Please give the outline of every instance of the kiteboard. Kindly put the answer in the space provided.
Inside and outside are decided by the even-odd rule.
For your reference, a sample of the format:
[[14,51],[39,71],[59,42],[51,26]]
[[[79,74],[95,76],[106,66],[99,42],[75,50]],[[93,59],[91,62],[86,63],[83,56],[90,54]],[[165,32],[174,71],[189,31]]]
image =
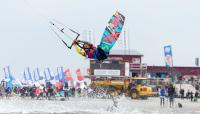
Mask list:
[[123,27],[125,19],[125,15],[124,17],[121,13],[117,12],[110,18],[110,19],[108,23],[108,27],[107,25],[103,33],[103,34],[99,47],[104,51],[107,53],[109,53],[109,52],[114,45],[118,39]]

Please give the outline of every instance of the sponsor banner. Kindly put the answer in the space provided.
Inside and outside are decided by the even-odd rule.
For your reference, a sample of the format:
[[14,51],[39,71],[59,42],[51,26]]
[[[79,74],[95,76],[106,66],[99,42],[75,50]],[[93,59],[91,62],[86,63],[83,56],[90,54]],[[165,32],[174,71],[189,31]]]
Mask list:
[[120,76],[120,70],[113,70],[99,69],[95,69],[94,71],[94,75],[99,75],[112,76]]
[[169,46],[164,46],[164,50],[165,60],[166,67],[172,67],[173,63],[172,58],[172,50],[171,45],[167,45]]

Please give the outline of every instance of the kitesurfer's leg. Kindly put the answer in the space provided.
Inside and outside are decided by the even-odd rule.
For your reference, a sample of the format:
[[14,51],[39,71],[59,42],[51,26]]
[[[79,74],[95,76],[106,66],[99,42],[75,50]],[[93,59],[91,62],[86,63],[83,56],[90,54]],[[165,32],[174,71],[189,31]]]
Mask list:
[[104,51],[98,46],[96,50],[96,58],[100,61],[101,61],[107,58],[109,53],[108,53]]

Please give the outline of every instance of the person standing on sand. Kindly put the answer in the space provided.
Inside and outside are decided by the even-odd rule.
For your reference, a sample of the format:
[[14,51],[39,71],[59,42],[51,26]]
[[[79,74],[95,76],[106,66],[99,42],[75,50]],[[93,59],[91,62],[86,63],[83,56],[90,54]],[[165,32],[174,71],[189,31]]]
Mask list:
[[160,101],[160,106],[164,106],[165,102],[166,90],[164,87],[161,87],[159,91]]
[[175,89],[171,83],[168,89],[168,94],[170,105],[170,107],[173,107],[174,103]]
[[190,95],[190,99],[192,103],[193,100],[193,96],[194,98],[193,94],[194,94],[191,90]]

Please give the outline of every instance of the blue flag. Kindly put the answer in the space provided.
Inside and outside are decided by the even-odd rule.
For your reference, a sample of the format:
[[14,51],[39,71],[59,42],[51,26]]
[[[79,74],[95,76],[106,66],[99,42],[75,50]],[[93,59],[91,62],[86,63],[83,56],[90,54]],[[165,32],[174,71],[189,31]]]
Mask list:
[[51,76],[51,72],[49,68],[46,68],[44,71],[45,78],[46,82],[51,82],[49,81],[53,79],[53,76]]
[[27,80],[33,81],[29,67],[27,67],[24,71],[23,75],[24,73],[24,79]]
[[59,79],[60,80],[62,80],[62,83],[64,86],[65,82],[67,82],[67,81],[65,77],[63,67],[57,67],[57,71]]
[[8,88],[12,89],[13,83],[14,78],[11,73],[10,68],[8,65],[6,68],[3,68],[5,76],[5,80],[7,83],[6,84],[6,88]]
[[169,46],[164,46],[164,50],[165,60],[166,67],[172,67],[173,65],[172,54],[172,50],[171,45],[167,45]]
[[38,68],[34,70],[34,81],[36,81],[40,80],[39,68],[38,70]]

